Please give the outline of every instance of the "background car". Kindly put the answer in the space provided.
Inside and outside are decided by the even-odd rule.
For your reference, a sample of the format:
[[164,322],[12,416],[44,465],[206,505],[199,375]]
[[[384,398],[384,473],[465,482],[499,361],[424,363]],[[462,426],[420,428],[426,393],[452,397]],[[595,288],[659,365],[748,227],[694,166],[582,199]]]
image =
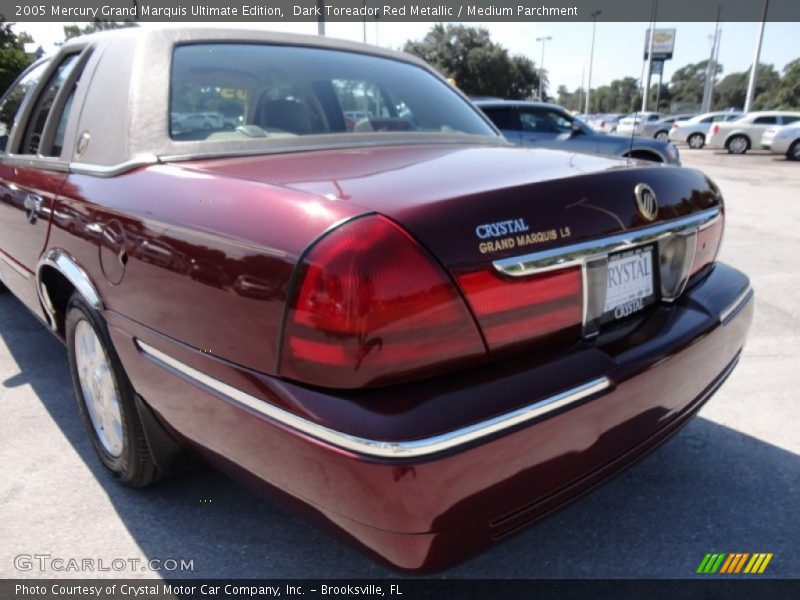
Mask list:
[[677,142],[686,143],[692,149],[700,149],[705,145],[708,134],[713,123],[732,121],[739,119],[743,113],[736,111],[716,111],[701,114],[685,120],[679,120],[674,123],[670,129],[668,139],[673,142]]
[[589,123],[592,128],[601,133],[615,133],[617,129],[620,119],[626,116],[626,114],[616,113],[611,113],[607,114],[596,115]]
[[788,159],[797,161],[800,160],[800,121],[793,124],[768,129],[762,137],[761,144],[762,148],[769,149],[772,153],[779,154],[785,154]]
[[651,137],[663,141],[668,141],[669,132],[673,124],[681,120],[686,120],[692,118],[694,114],[681,114],[669,116],[654,122],[649,121],[642,124],[641,133],[637,134],[643,137]]
[[220,129],[224,126],[222,114],[215,112],[202,112],[198,113],[184,114],[180,124],[181,129],[185,131],[192,131],[203,130]]
[[637,136],[642,135],[646,124],[654,123],[664,118],[663,114],[655,112],[636,112],[622,118],[618,123],[616,133],[620,135],[633,135]]
[[716,123],[712,125],[707,142],[709,147],[717,149],[725,149],[731,154],[744,154],[756,144],[760,143],[763,133],[768,129],[777,125],[785,125],[800,120],[800,112],[770,111],[755,111],[747,114],[736,121]]
[[640,138],[631,139],[625,137],[600,134],[579,120],[574,118],[563,108],[553,104],[518,101],[500,100],[502,101],[477,101],[477,105],[495,124],[510,142],[523,146],[552,148],[594,154],[628,157],[680,165],[678,149],[673,145],[656,140]]

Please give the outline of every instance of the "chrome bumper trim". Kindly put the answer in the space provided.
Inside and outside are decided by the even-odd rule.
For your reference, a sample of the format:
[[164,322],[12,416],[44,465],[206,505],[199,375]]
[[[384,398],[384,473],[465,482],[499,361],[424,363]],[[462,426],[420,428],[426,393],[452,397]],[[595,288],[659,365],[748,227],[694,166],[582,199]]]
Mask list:
[[613,253],[657,241],[671,235],[695,232],[713,225],[720,216],[720,208],[713,208],[682,218],[641,229],[633,230],[610,236],[519,256],[493,261],[493,265],[496,270],[513,277],[523,277],[556,269],[580,265],[588,258]]
[[754,294],[752,286],[748,285],[737,297],[736,299],[721,312],[719,318],[719,322],[724,324],[728,319],[752,298]]
[[384,459],[414,459],[444,452],[501,432],[541,417],[611,388],[612,384],[608,378],[601,377],[505,414],[439,435],[416,440],[396,442],[363,438],[344,433],[318,424],[284,410],[207,375],[140,341],[136,340],[136,344],[141,353],[156,364],[181,375],[196,385],[209,389],[227,401],[245,408],[298,432],[336,447],[365,456]]
[[[673,287],[667,291],[662,283],[660,297],[663,302],[671,303],[681,295],[690,277],[689,271],[694,259],[696,235],[717,223],[721,217],[721,208],[712,208],[675,220],[588,241],[494,261],[493,266],[496,270],[510,277],[525,277],[571,267],[580,267],[582,280],[582,336],[587,339],[597,335],[596,314],[590,314],[590,305],[588,271],[592,265],[606,267],[610,254],[650,244],[661,243],[669,239],[683,238],[685,244],[691,248],[691,254],[684,261],[684,271]],[[658,269],[660,249],[653,258]]]

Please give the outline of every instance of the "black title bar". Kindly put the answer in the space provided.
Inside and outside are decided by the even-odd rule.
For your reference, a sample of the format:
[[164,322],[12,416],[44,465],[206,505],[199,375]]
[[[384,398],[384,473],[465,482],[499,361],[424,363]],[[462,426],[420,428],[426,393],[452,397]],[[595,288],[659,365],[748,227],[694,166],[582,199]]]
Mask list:
[[699,577],[691,580],[520,580],[490,580],[424,579],[308,580],[260,580],[254,579],[232,580],[146,580],[76,579],[0,580],[0,598],[7,600],[79,600],[93,598],[108,600],[259,600],[277,598],[301,600],[313,600],[339,598],[357,598],[365,600],[472,599],[535,600],[627,599],[670,600],[719,599],[732,600],[793,600],[800,597],[800,580],[783,580],[737,577]]
[[[360,22],[366,20],[385,22],[489,22],[572,22],[589,21],[596,17],[600,21],[635,22],[650,22],[654,2],[646,0],[480,0],[464,1],[446,0],[418,1],[374,0],[227,0],[58,0],[47,2],[32,0],[0,0],[0,13],[6,20],[18,22],[51,21],[74,22],[101,20],[134,20],[156,22],[311,22],[321,20],[336,22]],[[716,21],[719,6],[722,20],[751,22],[763,20],[764,0],[660,0],[655,19],[660,22]],[[800,21],[800,0],[769,0],[766,21]]]

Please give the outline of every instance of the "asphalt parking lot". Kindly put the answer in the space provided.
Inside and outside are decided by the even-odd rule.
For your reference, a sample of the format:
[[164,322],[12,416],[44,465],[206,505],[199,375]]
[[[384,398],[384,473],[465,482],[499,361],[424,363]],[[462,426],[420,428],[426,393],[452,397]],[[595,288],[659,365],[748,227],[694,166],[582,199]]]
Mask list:
[[[448,577],[495,578],[620,577],[690,577],[706,552],[774,552],[766,575],[800,578],[800,259],[800,164],[758,151],[739,157],[709,150],[693,151],[681,147],[684,165],[702,169],[720,185],[727,202],[727,226],[721,258],[750,274],[757,295],[755,319],[741,362],[726,384],[688,427],[655,453],[598,490],[523,533],[443,574]],[[303,521],[257,497],[209,468],[201,468],[143,490],[125,489],[110,479],[96,460],[73,399],[64,347],[9,294],[1,295],[0,306],[0,578],[33,577],[155,577],[159,573],[137,569],[94,573],[16,568],[16,555],[48,554],[52,557],[103,560],[107,566],[115,558],[192,560],[194,570],[162,574],[172,577],[218,578],[339,577],[369,578],[398,575]]]

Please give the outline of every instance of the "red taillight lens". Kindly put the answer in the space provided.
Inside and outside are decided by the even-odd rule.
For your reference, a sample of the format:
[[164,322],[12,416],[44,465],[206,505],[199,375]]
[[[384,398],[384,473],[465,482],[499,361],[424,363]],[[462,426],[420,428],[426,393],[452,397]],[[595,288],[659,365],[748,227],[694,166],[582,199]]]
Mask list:
[[280,370],[281,375],[311,384],[329,387],[352,388],[383,384],[440,373],[446,370],[476,363],[485,357],[485,348],[476,326],[465,304],[445,272],[410,235],[389,220],[379,216],[371,216],[353,221],[327,235],[309,251],[302,264],[290,300],[283,342]]
[[716,124],[712,126],[711,131],[711,135],[714,135],[718,133],[720,129],[720,125]]
[[672,125],[672,128],[678,128],[679,126],[678,122],[674,122]]
[[696,245],[694,258],[691,269],[690,275],[694,275],[706,266],[714,261],[720,247],[724,225],[724,219],[721,213],[716,222],[707,227],[698,231],[696,238]]
[[582,279],[580,267],[573,267],[529,277],[511,278],[489,270],[466,273],[458,276],[458,282],[479,323],[490,350],[494,352],[505,350],[521,344],[540,342],[545,338],[557,338],[559,334],[572,335],[578,333],[582,320],[583,297],[582,292]]

